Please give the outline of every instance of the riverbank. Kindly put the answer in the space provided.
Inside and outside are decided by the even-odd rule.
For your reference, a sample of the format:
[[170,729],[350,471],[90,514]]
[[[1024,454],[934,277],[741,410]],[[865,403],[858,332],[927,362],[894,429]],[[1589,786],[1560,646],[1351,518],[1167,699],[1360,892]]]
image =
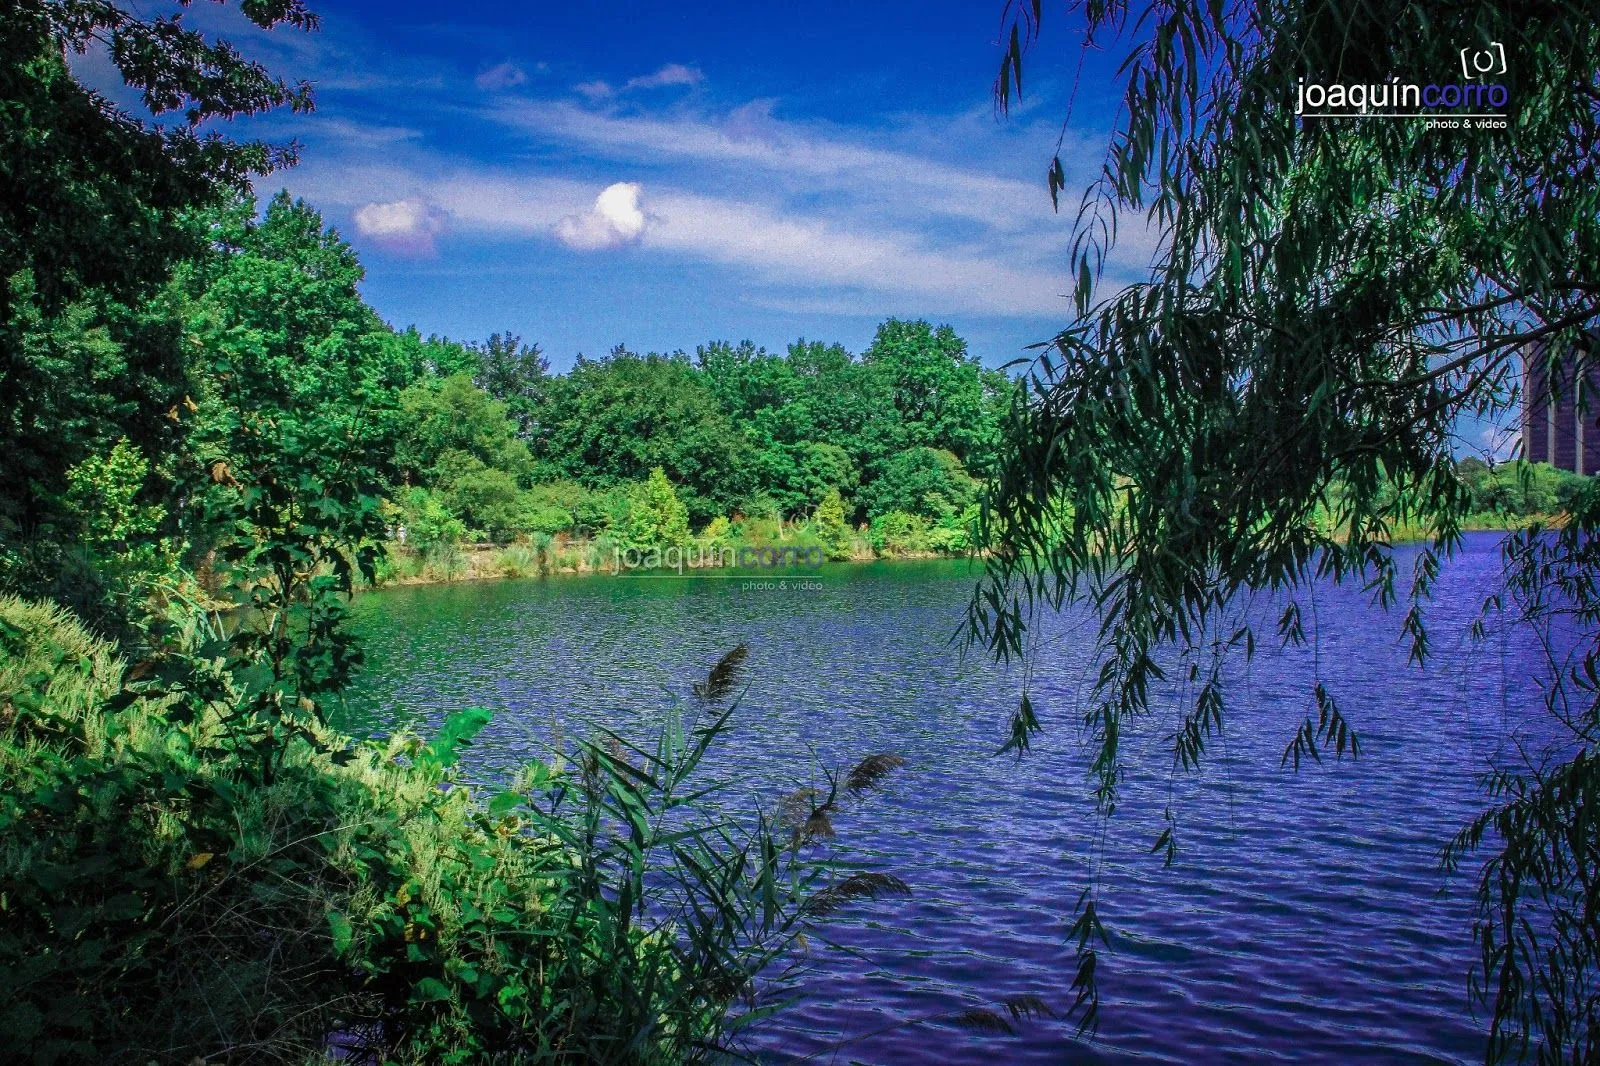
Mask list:
[[509,545],[475,544],[454,545],[423,552],[392,545],[377,569],[377,580],[364,588],[371,589],[562,575],[668,572],[740,568],[754,571],[782,569],[799,573],[830,563],[860,563],[888,560],[928,560],[958,557],[962,553],[898,547],[876,548],[864,538],[853,538],[847,549],[828,554],[821,546],[802,538],[780,543],[751,543],[689,549],[678,554],[676,563],[664,556],[658,565],[648,565],[649,556],[603,540],[557,542],[546,546],[514,543]]
[[[964,553],[891,545],[876,547],[864,536],[852,537],[847,549],[828,555],[813,539],[802,536],[786,541],[692,547],[680,553],[681,565],[645,565],[645,556],[602,538],[534,544],[463,544],[443,546],[425,552],[390,544],[387,556],[380,562],[376,581],[363,587],[369,590],[387,588],[547,576],[714,569],[737,565],[744,569],[763,569],[762,560],[776,558],[769,553],[790,552],[789,561],[802,569],[826,563],[862,563],[889,560],[928,560],[960,557]],[[1516,516],[1480,514],[1471,516],[1462,526],[1466,533],[1511,533],[1538,524],[1559,527],[1565,515]],[[1420,526],[1406,526],[1395,529],[1392,542],[1398,546],[1431,540],[1433,530]],[[718,552],[732,562],[706,564]],[[738,564],[740,551],[751,553],[746,564]]]

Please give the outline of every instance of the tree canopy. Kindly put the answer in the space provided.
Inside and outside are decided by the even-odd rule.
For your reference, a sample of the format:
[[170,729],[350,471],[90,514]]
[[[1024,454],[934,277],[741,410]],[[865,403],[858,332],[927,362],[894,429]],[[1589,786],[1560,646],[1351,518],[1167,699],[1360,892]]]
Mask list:
[[[992,555],[970,614],[972,637],[1003,657],[1026,654],[1029,612],[1073,600],[1098,609],[1101,668],[1085,711],[1101,808],[1114,809],[1123,770],[1120,738],[1167,678],[1187,678],[1190,695],[1171,743],[1177,764],[1194,767],[1227,719],[1223,662],[1267,642],[1308,640],[1298,602],[1318,578],[1367,582],[1382,603],[1404,602],[1402,626],[1418,659],[1427,654],[1426,599],[1441,554],[1453,549],[1473,499],[1452,458],[1460,418],[1505,418],[1514,407],[1523,359],[1587,358],[1589,332],[1600,322],[1600,182],[1596,182],[1600,86],[1593,58],[1600,30],[1587,3],[1346,5],[1325,0],[1211,6],[1190,0],[1148,7],[1098,0],[1070,6],[1085,26],[1084,46],[1122,49],[1123,105],[1100,171],[1078,203],[1073,261],[1077,318],[1045,347],[1029,376],[1029,397],[1013,421],[984,515]],[[1600,1019],[1588,989],[1600,936],[1565,893],[1594,881],[1595,835],[1589,828],[1581,840],[1542,837],[1563,873],[1540,885],[1536,867],[1490,864],[1482,884],[1481,973],[1494,1018],[1491,1058],[1538,1046],[1545,1061],[1592,1056]],[[1292,95],[1298,82],[1460,81],[1462,50],[1504,46],[1505,126],[1441,132],[1420,119],[1298,118]],[[1583,808],[1573,779],[1518,766],[1493,801],[1521,843]],[[1351,750],[1356,727],[1320,681],[1311,718],[1285,720],[1286,756]],[[1147,279],[1105,294],[1100,275],[1118,233],[1149,226],[1162,249]],[[1011,31],[995,90],[1002,108],[1015,101],[1043,5],[1008,5]],[[1237,608],[1255,590],[1280,593],[1287,605],[1277,629],[1258,635]],[[1404,575],[1391,549],[1394,530],[1408,524],[1433,529],[1434,543]],[[1079,984],[1091,1013],[1096,913],[1088,895],[1074,931],[1084,952]],[[1596,687],[1583,681],[1571,738],[1585,752],[1600,736]],[[1012,746],[1023,748],[1040,722],[1026,697],[1013,722]],[[1516,549],[1526,557],[1577,545],[1576,533]],[[1576,587],[1581,617],[1593,622],[1591,575]],[[1059,157],[1047,170],[1052,199],[1067,185]],[[1557,925],[1544,939],[1519,907]]]

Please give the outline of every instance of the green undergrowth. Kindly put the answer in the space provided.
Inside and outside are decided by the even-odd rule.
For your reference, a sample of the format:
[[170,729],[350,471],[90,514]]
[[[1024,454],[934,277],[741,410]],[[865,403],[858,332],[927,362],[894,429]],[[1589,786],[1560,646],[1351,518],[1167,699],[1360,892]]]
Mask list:
[[788,953],[810,923],[854,898],[906,890],[893,876],[838,874],[819,841],[846,799],[866,793],[898,760],[881,756],[773,813],[735,822],[707,813],[711,787],[690,783],[733,710],[717,708],[733,669],[722,669],[647,750],[608,735],[527,767],[506,791],[470,788],[457,769],[457,754],[489,720],[484,710],[453,715],[432,741],[404,733],[382,741],[351,742],[313,723],[264,729],[214,649],[225,639],[213,620],[190,621],[180,654],[128,667],[62,610],[0,596],[0,1019],[9,1061],[40,1063],[355,1062],[677,1063],[723,1061],[747,1024],[788,991]]

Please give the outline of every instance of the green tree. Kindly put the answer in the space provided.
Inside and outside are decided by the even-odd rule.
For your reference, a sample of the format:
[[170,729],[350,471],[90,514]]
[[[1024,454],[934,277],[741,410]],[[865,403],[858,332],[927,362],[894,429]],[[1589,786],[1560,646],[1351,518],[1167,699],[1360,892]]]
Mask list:
[[[10,161],[0,178],[0,278],[30,275],[29,290],[47,314],[55,313],[86,292],[100,290],[123,301],[149,294],[164,281],[173,263],[198,253],[200,235],[185,223],[184,213],[215,204],[246,187],[250,179],[293,160],[293,151],[256,142],[235,142],[201,129],[210,120],[256,114],[283,106],[306,111],[311,105],[310,87],[288,85],[223,41],[214,41],[183,23],[183,12],[147,17],[105,0],[27,0],[10,6],[0,32],[0,92],[8,117],[0,132],[0,154]],[[64,55],[102,45],[127,87],[137,91],[151,117],[142,119],[116,108],[74,79]],[[241,4],[241,14],[263,29],[283,25],[313,30],[317,18],[296,0]],[[0,290],[0,319],[10,320],[15,291]]]
[[[293,159],[292,150],[234,140],[201,128],[217,119],[310,107],[309,89],[287,84],[225,42],[208,38],[185,24],[183,11],[148,17],[106,0],[26,0],[8,6],[0,25],[0,199],[0,477],[0,584],[60,595],[61,552],[73,522],[59,511],[68,468],[109,451],[123,437],[156,463],[155,493],[170,474],[161,462],[181,437],[181,426],[167,417],[186,393],[180,322],[155,296],[179,263],[206,252],[206,231],[192,223],[193,213],[222,204],[255,177]],[[143,99],[144,118],[120,109],[76,79],[65,57],[101,46],[123,81]],[[298,1],[242,4],[240,11],[257,26],[314,29],[316,18]]]
[[786,362],[795,381],[796,397],[791,405],[798,432],[795,440],[813,441],[843,448],[858,471],[879,454],[872,433],[880,423],[893,417],[890,402],[880,383],[840,344],[827,345],[802,338],[787,347]]
[[[1124,769],[1119,741],[1148,710],[1153,681],[1165,675],[1191,678],[1172,754],[1179,766],[1195,767],[1226,719],[1225,652],[1305,639],[1298,609],[1314,579],[1358,580],[1407,606],[1400,624],[1417,659],[1427,655],[1425,597],[1472,501],[1449,453],[1458,416],[1506,417],[1523,356],[1555,360],[1586,351],[1600,316],[1600,183],[1593,180],[1600,124],[1594,61],[1600,30],[1589,4],[1565,0],[1532,7],[1420,2],[1371,7],[1314,0],[1226,7],[1183,0],[1137,13],[1121,2],[1085,4],[1085,49],[1118,40],[1127,45],[1122,112],[1103,166],[1080,203],[1074,252],[1076,318],[1031,372],[1031,401],[1016,413],[987,505],[988,573],[970,609],[971,635],[1001,656],[1023,655],[1030,609],[1082,600],[1102,611],[1098,652],[1104,663],[1085,707],[1101,809],[1112,811]],[[1600,1009],[1588,990],[1600,958],[1600,935],[1584,887],[1600,881],[1600,820],[1593,818],[1600,688],[1571,680],[1600,667],[1592,528],[1600,509],[1579,506],[1563,531],[1508,541],[1505,604],[1536,624],[1552,616],[1552,589],[1574,590],[1584,630],[1583,667],[1551,669],[1551,708],[1570,731],[1569,762],[1499,770],[1489,812],[1450,849],[1456,863],[1481,842],[1492,850],[1480,881],[1478,988],[1491,1006],[1491,1060],[1537,1048],[1542,1062],[1593,1057]],[[1461,68],[1461,50],[1495,44],[1506,51],[1507,126],[1441,139],[1420,122],[1296,118],[1293,93],[1298,82],[1380,85],[1392,76],[1424,82]],[[1331,691],[1318,683],[1313,718],[1285,717],[1285,759],[1351,751],[1354,733]],[[1152,225],[1159,255],[1148,279],[1103,296],[1098,275],[1125,216]],[[1042,6],[1009,7],[1014,24],[996,88],[1003,106],[1022,88],[1022,63]],[[1072,932],[1081,952],[1078,986],[1090,1020],[1100,919],[1087,892]],[[1239,600],[1267,588],[1287,602],[1278,631],[1260,634],[1236,624]],[[1389,545],[1399,524],[1437,530],[1406,585]],[[1007,746],[1023,749],[1039,724],[1024,693]],[[1053,199],[1068,181],[1059,157],[1048,171]],[[1176,838],[1168,831],[1156,843],[1170,858]]]
[[881,475],[862,493],[868,515],[875,517],[893,511],[901,511],[936,520],[949,518],[967,511],[977,500],[979,484],[970,477],[958,458],[952,452],[926,447],[913,447],[898,454],[883,464]]
[[200,517],[197,533],[218,550],[242,602],[253,607],[239,633],[270,671],[273,682],[257,692],[253,713],[292,732],[301,717],[318,715],[318,700],[342,687],[360,661],[359,651],[339,627],[356,570],[370,579],[385,535],[380,500],[395,479],[393,463],[404,369],[389,361],[382,324],[359,297],[362,269],[353,251],[305,204],[280,193],[258,221],[248,200],[218,218],[211,232],[218,254],[184,268],[180,280],[191,330],[196,390],[194,409],[174,413],[190,423],[183,486]]
[[[735,346],[719,341],[697,349],[697,364],[727,414],[748,441],[748,470],[751,488],[773,498],[783,515],[792,517],[806,513],[830,486],[853,492],[857,479],[855,455],[862,447],[861,431],[871,420],[858,392],[868,379],[843,348],[796,343],[786,356],[769,353],[747,341]],[[878,415],[888,415],[887,407],[880,407]]]
[[882,323],[861,361],[886,394],[898,417],[886,430],[883,445],[886,454],[905,446],[928,447],[950,451],[959,458],[986,457],[993,446],[996,433],[999,396],[1004,393],[1004,376],[984,369],[980,361],[968,353],[965,342],[946,324],[934,329],[928,322],[890,319]]
[[686,356],[638,355],[620,347],[603,360],[580,360],[570,373],[549,382],[548,425],[535,443],[541,479],[571,478],[596,489],[645,479],[659,466],[682,488],[693,521],[702,522],[731,507],[744,493],[747,481],[744,465],[748,443],[725,414]]
[[479,365],[478,356],[471,348],[440,336],[431,335],[424,338],[414,326],[402,331],[391,331],[383,337],[388,359],[405,370],[407,378],[413,380],[429,377],[447,378],[459,374],[476,375]]
[[486,469],[501,471],[515,479],[526,478],[532,462],[526,445],[516,437],[516,426],[508,416],[507,406],[477,386],[469,375],[460,373],[443,378],[425,378],[408,386],[400,396],[403,429],[395,457],[405,478],[446,489],[458,478]]
[[545,384],[548,377],[548,363],[537,344],[524,346],[516,334],[492,334],[484,345],[471,349],[478,360],[473,381],[485,392],[504,404],[519,436],[526,441],[538,432],[539,416],[545,400]]
[[663,549],[687,544],[689,540],[688,511],[661,467],[655,467],[647,479],[630,489],[627,518],[623,533],[625,541],[631,546],[643,549]]
[[833,487],[827,490],[815,510],[812,521],[818,538],[822,543],[827,558],[831,560],[845,560],[850,558],[850,528],[847,524],[843,499],[838,489]]

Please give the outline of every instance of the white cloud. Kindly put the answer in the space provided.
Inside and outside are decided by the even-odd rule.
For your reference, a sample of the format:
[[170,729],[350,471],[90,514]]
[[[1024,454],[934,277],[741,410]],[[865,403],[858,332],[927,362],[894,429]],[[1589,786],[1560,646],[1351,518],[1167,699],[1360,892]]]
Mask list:
[[432,252],[433,239],[443,228],[442,212],[422,200],[413,198],[384,202],[369,202],[357,208],[353,215],[358,233],[392,249],[416,252]]
[[621,92],[681,86],[691,86],[704,81],[704,74],[698,69],[675,63],[668,63],[651,74],[634,77],[623,83],[620,90],[607,81],[597,79],[580,83],[573,86],[574,91],[594,102],[606,100],[616,96]]
[[[491,109],[491,117],[539,138],[577,148],[594,157],[629,166],[693,165],[683,173],[699,192],[742,198],[758,188],[764,200],[826,218],[847,231],[875,232],[887,226],[924,233],[937,244],[959,239],[982,245],[988,253],[1057,280],[1065,277],[1065,258],[1077,204],[1074,191],[1086,186],[1101,162],[1100,141],[1088,134],[1070,134],[1061,148],[1069,179],[1059,215],[1051,210],[1042,168],[1054,147],[1060,127],[1013,131],[965,114],[942,121],[912,117],[899,122],[907,135],[873,134],[818,122],[788,122],[773,115],[772,100],[749,101],[722,116],[680,111],[657,115],[613,112],[556,101],[520,101]],[[1160,246],[1158,232],[1136,213],[1121,218],[1117,243],[1106,265],[1113,283],[1144,275]],[[1017,157],[1040,161],[1025,180],[1013,175]],[[954,146],[965,146],[978,163],[950,157]]]
[[[788,118],[768,99],[714,110],[677,103],[661,107],[623,81],[585,86],[600,104],[516,94],[473,100],[464,111],[506,127],[497,162],[461,155],[383,130],[358,140],[341,135],[338,154],[311,153],[293,175],[296,192],[352,212],[361,209],[358,228],[373,240],[426,250],[445,224],[457,240],[545,241],[582,252],[632,245],[656,263],[717,266],[737,300],[794,313],[1017,316],[1048,321],[1070,316],[1068,249],[1076,203],[1069,191],[1059,215],[1052,213],[1041,173],[1060,131],[1059,124],[997,124],[986,107],[950,115],[895,115],[862,127]],[[1156,245],[1137,217],[1128,217],[1107,274],[1108,289],[1141,273]],[[1096,137],[1073,132],[1063,150],[1070,186],[1100,161]],[[624,174],[638,181],[607,183]]]
[[697,84],[704,80],[704,74],[697,69],[674,63],[668,63],[651,74],[633,78],[624,84],[624,90],[645,89],[679,86],[688,86]]
[[859,144],[832,131],[779,121],[771,115],[772,102],[763,100],[744,105],[722,119],[691,115],[666,118],[608,114],[568,103],[522,102],[495,109],[494,115],[509,125],[583,147],[620,161],[650,163],[673,159],[710,164],[722,173],[736,174],[754,169],[767,172],[783,185],[883,202],[923,216],[929,211],[1011,229],[1036,220],[1049,204],[1043,181],[1025,182],[942,163],[924,156]]
[[639,204],[640,186],[636,183],[619,182],[609,186],[598,195],[592,209],[584,213],[565,216],[556,223],[554,230],[556,237],[571,249],[594,250],[617,247],[638,240],[645,231],[646,218]]
[[487,69],[478,74],[474,80],[477,87],[482,90],[491,91],[505,90],[526,83],[528,79],[527,73],[514,63],[508,60]]
[[1063,312],[1067,305],[1060,293],[1065,286],[1048,272],[1004,261],[1003,250],[938,249],[908,232],[882,227],[868,231],[836,225],[819,218],[776,211],[758,205],[688,194],[663,192],[652,195],[651,225],[643,240],[644,246],[738,267],[745,274],[770,285],[814,290],[818,286],[837,291],[866,292],[892,296],[909,311],[943,313],[954,310],[983,313],[1043,315]]

